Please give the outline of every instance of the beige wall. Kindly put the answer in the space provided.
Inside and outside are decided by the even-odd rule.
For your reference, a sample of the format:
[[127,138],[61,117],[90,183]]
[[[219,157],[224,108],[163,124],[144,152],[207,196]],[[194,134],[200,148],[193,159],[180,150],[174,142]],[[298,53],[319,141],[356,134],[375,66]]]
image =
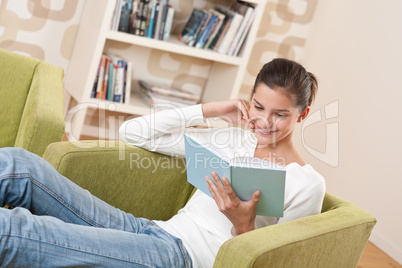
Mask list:
[[[371,237],[373,242],[399,262],[402,263],[402,150],[401,134],[402,130],[401,110],[402,106],[402,49],[402,1],[396,0],[381,1],[371,0],[339,0],[335,1],[319,1],[309,36],[304,51],[303,62],[310,70],[318,75],[321,85],[315,107],[312,112],[322,113],[322,121],[305,128],[304,146],[324,154],[326,146],[326,134],[337,129],[326,130],[326,124],[338,125],[339,129],[338,139],[330,138],[330,142],[338,148],[329,152],[334,158],[338,152],[338,162],[334,167],[322,161],[304,149],[304,154],[310,163],[325,176],[328,191],[354,202],[377,217],[378,222]],[[338,115],[331,119],[325,120],[324,108],[334,102],[338,101]],[[297,139],[303,148],[300,131]]]

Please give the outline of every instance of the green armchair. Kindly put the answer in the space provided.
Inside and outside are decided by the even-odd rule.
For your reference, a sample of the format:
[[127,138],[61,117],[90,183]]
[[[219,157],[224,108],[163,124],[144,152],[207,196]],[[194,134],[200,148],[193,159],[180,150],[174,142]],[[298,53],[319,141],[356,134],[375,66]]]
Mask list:
[[[195,189],[186,180],[185,163],[184,159],[154,153],[116,141],[82,141],[73,143],[67,142],[54,143],[48,146],[43,157],[48,161],[62,174],[107,202],[138,217],[166,220],[175,214],[186,203]],[[349,202],[327,193],[324,202],[321,214],[303,218],[289,222],[263,228],[238,236],[224,243],[218,253],[214,267],[296,267],[355,268],[376,222],[375,218],[365,211]]]
[[21,147],[41,156],[49,144],[53,142],[61,141],[64,131],[64,113],[63,70],[42,61],[3,50],[0,51],[0,147]]

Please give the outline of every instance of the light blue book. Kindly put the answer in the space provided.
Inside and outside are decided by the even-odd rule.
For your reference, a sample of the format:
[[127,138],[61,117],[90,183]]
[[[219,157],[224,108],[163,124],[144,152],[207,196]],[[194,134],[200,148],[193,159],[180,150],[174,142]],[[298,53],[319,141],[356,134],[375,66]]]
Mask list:
[[156,0],[153,0],[151,7],[150,17],[149,26],[147,30],[147,36],[148,38],[152,38],[154,24],[156,9]]
[[205,147],[199,142],[185,134],[185,148],[187,171],[187,178],[188,182],[212,198],[212,196],[207,186],[205,176],[212,178],[211,172],[216,172],[220,178],[225,177],[227,178],[236,194],[241,200],[246,201],[250,200],[254,192],[261,190],[260,200],[257,205],[257,215],[283,217],[286,169],[269,161],[253,157],[238,157],[230,159],[220,154],[218,149],[209,147]]
[[110,61],[109,67],[109,71],[108,84],[107,91],[106,100],[111,101],[113,100],[113,94],[114,76],[115,76],[114,71],[114,64],[111,62]]

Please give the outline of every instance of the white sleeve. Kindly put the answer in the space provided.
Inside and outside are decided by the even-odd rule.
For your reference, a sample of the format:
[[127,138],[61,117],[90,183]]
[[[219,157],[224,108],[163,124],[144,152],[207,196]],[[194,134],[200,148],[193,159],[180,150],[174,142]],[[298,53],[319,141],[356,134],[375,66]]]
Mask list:
[[159,112],[153,113],[126,121],[120,126],[119,131],[120,139],[128,144],[143,148],[149,150],[169,155],[173,155],[183,157],[185,155],[183,135],[186,128],[197,125],[205,125],[201,107],[201,104],[178,109],[165,110]]
[[325,182],[322,176],[310,167],[297,167],[293,166],[287,170],[285,193],[285,205],[284,216],[277,221],[280,223],[285,222],[308,216],[318,214],[321,212],[323,199],[325,194]]
[[286,208],[284,212],[284,217],[278,219],[278,223],[281,223],[312,215],[319,214],[321,211],[322,206],[323,198],[325,191],[321,185],[317,185],[314,189],[312,189],[308,192],[298,196],[295,200],[293,200],[289,207]]

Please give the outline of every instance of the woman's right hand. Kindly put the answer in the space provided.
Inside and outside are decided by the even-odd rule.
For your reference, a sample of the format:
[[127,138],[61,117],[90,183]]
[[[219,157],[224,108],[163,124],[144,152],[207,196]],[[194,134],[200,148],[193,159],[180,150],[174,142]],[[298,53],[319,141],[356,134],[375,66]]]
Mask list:
[[207,186],[215,201],[218,207],[219,211],[223,213],[233,224],[233,230],[232,234],[235,236],[255,229],[256,207],[260,199],[260,191],[256,191],[252,196],[252,198],[248,201],[243,201],[238,198],[226,177],[222,177],[222,181],[216,173],[217,172],[211,172],[212,180],[208,175],[205,178],[207,182]]
[[233,99],[235,100],[230,100],[215,102],[211,102],[202,104],[202,109],[204,118],[218,117],[229,123],[234,124],[245,126],[249,128],[254,129],[254,125],[250,121],[249,113],[250,107],[249,102],[243,99]]

